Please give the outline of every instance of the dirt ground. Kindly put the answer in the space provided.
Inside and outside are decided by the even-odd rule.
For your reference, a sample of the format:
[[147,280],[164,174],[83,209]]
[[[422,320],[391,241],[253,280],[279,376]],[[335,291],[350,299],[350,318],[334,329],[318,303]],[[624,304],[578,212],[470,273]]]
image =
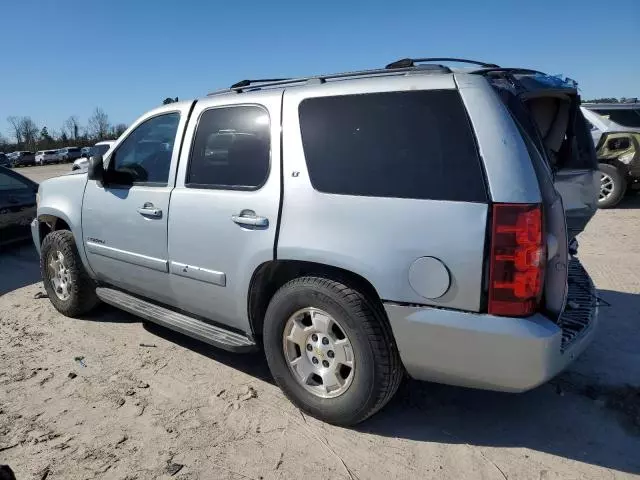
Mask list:
[[640,196],[626,201],[619,209],[599,212],[580,238],[580,257],[594,278],[603,302],[600,331],[592,346],[561,376],[534,391],[519,395],[494,393],[408,381],[385,409],[356,429],[335,428],[303,415],[287,401],[271,380],[263,355],[230,355],[106,306],[81,321],[65,318],[55,311],[47,298],[37,298],[42,290],[35,252],[30,244],[0,252],[0,462],[11,465],[19,480],[98,479],[329,479],[406,478],[567,479],[633,478],[640,475],[640,241]]

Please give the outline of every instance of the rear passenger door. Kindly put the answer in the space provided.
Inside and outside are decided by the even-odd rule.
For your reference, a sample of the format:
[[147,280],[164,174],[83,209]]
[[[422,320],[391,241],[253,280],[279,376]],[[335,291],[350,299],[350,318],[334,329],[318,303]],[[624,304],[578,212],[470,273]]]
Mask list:
[[245,93],[215,96],[197,102],[185,137],[176,184],[171,197],[168,232],[171,286],[177,307],[192,313],[248,332],[247,294],[251,277],[259,265],[273,259],[280,198],[280,122],[281,92]]

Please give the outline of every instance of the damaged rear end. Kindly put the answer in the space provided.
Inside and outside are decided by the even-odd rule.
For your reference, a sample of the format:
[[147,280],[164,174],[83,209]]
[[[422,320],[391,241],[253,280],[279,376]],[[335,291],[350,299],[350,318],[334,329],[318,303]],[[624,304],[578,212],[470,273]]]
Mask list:
[[580,102],[575,85],[558,81],[537,72],[488,66],[479,70],[455,72],[454,78],[474,132],[489,195],[482,277],[479,283],[482,301],[478,310],[466,311],[420,305],[385,305],[406,371],[414,378],[476,388],[516,392],[529,390],[549,380],[565,368],[588,346],[596,331],[597,307],[594,285],[575,255],[577,248],[575,238],[585,227],[596,211],[599,178],[593,143],[579,107]]
[[546,244],[546,258],[544,264],[544,283],[540,305],[541,311],[562,329],[561,351],[569,350],[573,342],[584,334],[594,325],[597,313],[595,288],[588,274],[577,258],[577,235],[582,232],[597,210],[600,179],[597,158],[587,122],[580,108],[580,101],[575,82],[527,70],[496,69],[483,72],[515,121],[525,142],[536,172],[542,198]]

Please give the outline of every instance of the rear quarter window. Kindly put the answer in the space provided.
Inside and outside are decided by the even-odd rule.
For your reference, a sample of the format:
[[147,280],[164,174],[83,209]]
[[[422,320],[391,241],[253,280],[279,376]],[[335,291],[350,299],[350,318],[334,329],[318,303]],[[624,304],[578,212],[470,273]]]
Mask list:
[[304,152],[312,185],[317,191],[334,194],[476,202],[487,202],[488,198],[480,159],[471,127],[459,93],[454,90],[431,90],[427,91],[395,92],[312,98],[302,101],[299,107],[299,115]]

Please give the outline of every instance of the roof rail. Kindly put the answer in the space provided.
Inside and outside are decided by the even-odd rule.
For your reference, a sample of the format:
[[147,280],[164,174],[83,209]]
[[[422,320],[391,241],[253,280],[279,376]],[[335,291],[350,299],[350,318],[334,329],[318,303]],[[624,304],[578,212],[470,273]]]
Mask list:
[[443,73],[451,73],[450,69],[444,66],[438,65],[430,65],[428,66],[412,66],[403,68],[385,69],[377,69],[347,72],[324,75],[284,79],[244,80],[236,83],[229,88],[216,91],[209,93],[209,96],[216,95],[233,91],[240,93],[249,89],[258,89],[283,86],[304,83],[324,83],[328,80],[341,79],[373,75],[395,75],[403,73],[417,72],[427,70],[439,71]]
[[415,67],[417,63],[446,62],[467,63],[489,68],[499,68],[499,66],[495,64],[487,63],[473,60],[456,58],[442,57],[434,57],[432,58],[406,58],[398,60],[386,65],[385,69],[395,69],[400,68]]
[[474,74],[500,73],[520,74],[524,75],[537,74],[541,74],[546,75],[545,73],[536,70],[524,68],[512,67],[489,67],[476,70],[468,72]]
[[286,80],[291,80],[287,78],[280,78],[276,79],[255,79],[251,80],[247,79],[234,83],[230,88],[232,89],[241,88],[247,87],[257,83],[268,83],[285,81]]

